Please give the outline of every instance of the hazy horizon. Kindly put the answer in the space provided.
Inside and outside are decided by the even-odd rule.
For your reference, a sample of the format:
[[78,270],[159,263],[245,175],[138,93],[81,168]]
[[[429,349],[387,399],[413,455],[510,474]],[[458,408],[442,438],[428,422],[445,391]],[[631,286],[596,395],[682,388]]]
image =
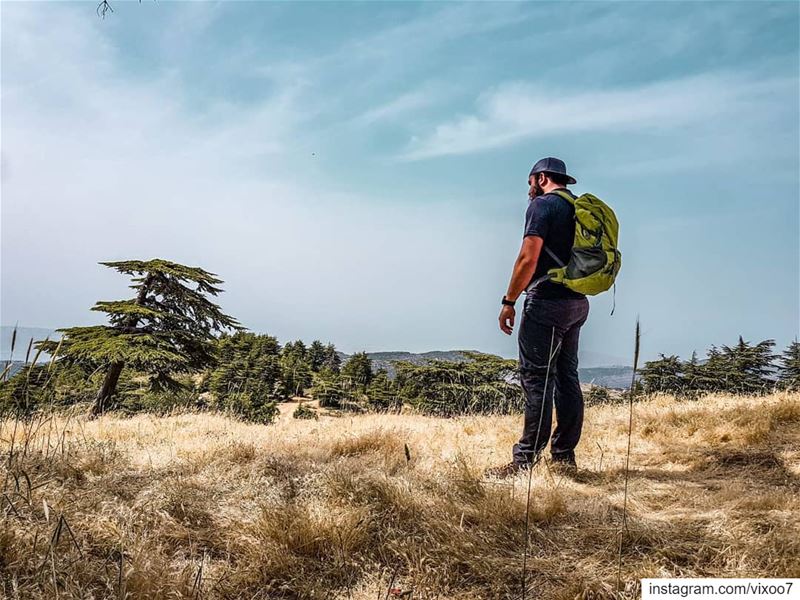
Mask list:
[[[29,327],[20,324],[0,326],[0,361],[24,361],[28,343],[32,340],[39,341],[47,337],[54,340],[61,336],[55,332],[55,328]],[[633,360],[601,353],[581,350],[581,368],[589,368],[623,366],[630,366]],[[358,351],[366,351],[371,354],[390,354],[401,353],[422,354],[438,352],[483,351],[479,348],[432,348],[425,350],[410,351],[402,348],[386,349],[358,349],[347,352],[336,346],[337,350],[349,356]],[[11,344],[13,332],[16,327],[18,332],[13,355],[11,353]],[[278,339],[281,345],[296,339]],[[308,345],[317,338],[301,340]],[[335,340],[318,340],[323,342],[336,344]],[[267,332],[256,331],[252,333],[272,335]],[[517,355],[502,355],[506,358],[515,358]],[[47,355],[42,354],[43,361]],[[33,359],[34,349],[30,358]]]

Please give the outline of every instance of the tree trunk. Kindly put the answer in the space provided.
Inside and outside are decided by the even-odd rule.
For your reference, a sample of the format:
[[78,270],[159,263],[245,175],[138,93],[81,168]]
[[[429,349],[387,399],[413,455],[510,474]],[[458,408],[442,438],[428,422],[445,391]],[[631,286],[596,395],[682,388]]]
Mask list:
[[109,406],[109,401],[115,393],[119,378],[124,366],[122,362],[112,363],[107,372],[102,385],[96,397],[92,410],[92,415],[101,415]]
[[[124,362],[117,362],[111,364],[106,374],[104,381],[96,397],[95,402],[90,413],[95,416],[103,414],[110,407],[109,402],[116,390],[120,375],[124,367]],[[135,302],[139,305],[143,304],[149,290],[149,286],[153,277],[150,273],[145,279],[140,289]],[[136,317],[131,317],[125,325],[127,327],[136,327],[138,320]]]

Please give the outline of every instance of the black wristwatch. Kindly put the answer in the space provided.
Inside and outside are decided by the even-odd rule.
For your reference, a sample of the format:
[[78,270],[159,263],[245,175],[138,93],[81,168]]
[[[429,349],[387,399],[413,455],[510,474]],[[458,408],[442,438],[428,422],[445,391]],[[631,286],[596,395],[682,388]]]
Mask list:
[[503,305],[510,306],[515,306],[515,301],[508,300],[505,295],[504,295],[501,302]]

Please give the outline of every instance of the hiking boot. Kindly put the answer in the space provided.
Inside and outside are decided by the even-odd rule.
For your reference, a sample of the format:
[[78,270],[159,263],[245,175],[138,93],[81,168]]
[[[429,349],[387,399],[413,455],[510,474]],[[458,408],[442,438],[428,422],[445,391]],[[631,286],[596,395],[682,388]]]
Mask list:
[[527,471],[538,462],[539,458],[538,456],[533,462],[519,462],[513,461],[505,465],[486,469],[483,476],[488,477],[504,478],[513,476],[523,471]]
[[577,464],[574,455],[570,454],[565,456],[552,456],[551,461],[551,470],[558,474],[567,475],[575,475],[577,472]]
[[497,478],[505,478],[516,475],[520,472],[529,468],[529,464],[512,462],[502,466],[488,468],[484,472],[484,477]]

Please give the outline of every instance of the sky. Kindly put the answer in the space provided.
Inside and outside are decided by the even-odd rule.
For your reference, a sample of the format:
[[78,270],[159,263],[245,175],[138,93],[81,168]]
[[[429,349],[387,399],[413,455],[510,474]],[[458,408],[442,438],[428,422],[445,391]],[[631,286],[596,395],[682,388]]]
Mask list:
[[793,2],[132,2],[115,1],[105,20],[96,15],[96,2],[0,2],[2,56],[0,153],[2,158],[0,313],[1,324],[52,328],[100,323],[104,315],[89,310],[95,301],[127,297],[127,280],[98,261],[161,258],[208,269],[225,281],[220,306],[251,330],[291,339],[332,341],[342,351],[477,349],[513,358],[517,339],[499,332],[497,315],[521,241],[531,164],[543,156],[560,156],[578,181],[573,191],[594,193],[614,208],[619,219],[622,266],[615,291],[592,297],[590,317],[582,332],[583,365],[631,363],[636,316],[642,321],[642,358],[706,351],[710,346],[774,338],[780,349],[798,336],[800,308],[800,4]]

